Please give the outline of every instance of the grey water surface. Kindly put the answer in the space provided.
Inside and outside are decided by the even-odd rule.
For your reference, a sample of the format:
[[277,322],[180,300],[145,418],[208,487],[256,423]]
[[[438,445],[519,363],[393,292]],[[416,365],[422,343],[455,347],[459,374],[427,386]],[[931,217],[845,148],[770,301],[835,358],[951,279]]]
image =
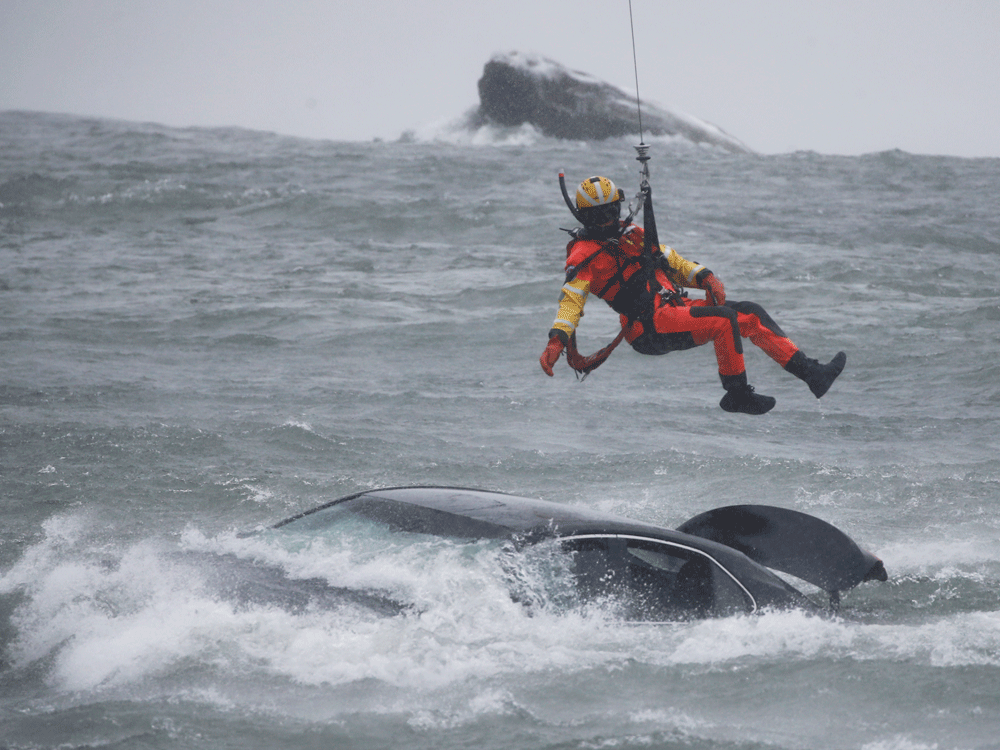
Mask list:
[[[747,342],[749,380],[779,404],[762,418],[726,414],[711,347],[647,358],[622,347],[583,383],[561,362],[551,380],[538,367],[562,281],[568,215],[555,176],[564,167],[571,181],[605,173],[634,194],[638,166],[628,140],[585,145],[500,133],[472,141],[340,143],[237,130],[189,129],[10,111],[0,117],[0,748],[750,748],[902,750],[1000,748],[1000,213],[1000,161],[881,153],[857,157],[740,155],[654,141],[651,168],[661,238],[723,279],[730,297],[760,302],[807,354],[824,360],[845,349],[848,368],[822,401]],[[630,625],[604,610],[527,609],[510,598],[502,551],[491,545],[401,545],[386,537],[280,543],[267,534],[244,535],[316,505],[367,488],[410,484],[477,486],[608,511],[672,527],[715,506],[747,501],[793,508],[830,521],[883,559],[890,578],[846,593],[839,617],[789,612],[662,625]],[[581,349],[592,352],[615,336],[616,317],[593,299],[579,331]],[[315,596],[325,585],[337,591],[384,591],[406,608]],[[243,581],[236,561],[277,576]]]

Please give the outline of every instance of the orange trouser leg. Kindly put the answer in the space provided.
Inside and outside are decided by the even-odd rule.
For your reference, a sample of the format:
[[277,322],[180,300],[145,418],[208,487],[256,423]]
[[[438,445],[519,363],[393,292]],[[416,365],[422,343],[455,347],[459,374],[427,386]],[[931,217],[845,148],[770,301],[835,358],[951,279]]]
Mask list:
[[[799,349],[794,344],[760,305],[752,302],[728,302],[722,306],[711,306],[704,300],[695,300],[684,306],[663,306],[654,312],[652,331],[646,327],[641,336],[645,341],[633,343],[641,352],[649,354],[661,354],[671,351],[677,351],[713,342],[720,374],[725,384],[728,378],[746,373],[741,338],[747,338],[783,367]],[[627,338],[632,344],[644,327],[634,323]]]
[[748,339],[783,367],[798,350],[797,346],[793,343],[760,305],[750,302],[733,302],[726,305],[737,311],[740,335]]
[[693,305],[688,307],[665,306],[658,309],[654,316],[653,322],[656,333],[672,334],[681,333],[689,333],[695,345],[702,345],[712,340],[715,349],[720,376],[735,376],[745,372],[745,367],[741,343],[738,333],[738,313],[730,308],[698,306]]

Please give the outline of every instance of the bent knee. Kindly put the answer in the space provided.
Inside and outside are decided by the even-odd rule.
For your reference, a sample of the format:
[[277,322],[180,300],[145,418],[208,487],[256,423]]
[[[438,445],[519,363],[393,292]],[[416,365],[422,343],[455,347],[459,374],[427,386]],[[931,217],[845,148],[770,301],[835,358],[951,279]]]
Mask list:
[[783,337],[786,335],[773,319],[760,304],[750,301],[738,301],[734,302],[726,302],[726,306],[731,308],[739,314],[755,317],[759,322],[761,326],[779,336]]
[[[731,322],[737,320],[737,313],[740,311],[728,303],[723,306],[701,306],[688,308],[692,318],[703,319],[708,319],[715,318],[723,321],[727,321]],[[744,303],[735,303],[739,305]]]
[[750,301],[742,301],[728,302],[724,304],[738,313],[749,315],[755,315],[763,320],[769,317],[765,309],[758,303]]

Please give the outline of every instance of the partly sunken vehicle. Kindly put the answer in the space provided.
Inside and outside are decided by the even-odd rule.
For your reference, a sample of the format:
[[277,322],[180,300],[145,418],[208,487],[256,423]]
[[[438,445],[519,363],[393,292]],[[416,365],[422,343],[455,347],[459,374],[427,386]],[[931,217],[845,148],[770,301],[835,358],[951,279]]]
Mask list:
[[769,608],[802,608],[818,611],[825,609],[773,572],[779,571],[818,587],[829,595],[831,608],[838,606],[840,593],[866,581],[888,579],[882,562],[829,523],[797,511],[762,505],[738,505],[711,510],[688,521],[675,530],[594,511],[489,491],[444,487],[403,487],[368,491],[342,498],[278,523],[274,528],[302,533],[334,530],[340,524],[361,519],[395,531],[470,541],[486,539],[506,540],[521,554],[540,548],[553,548],[564,561],[579,601],[615,600],[626,619],[656,621],[750,613]]

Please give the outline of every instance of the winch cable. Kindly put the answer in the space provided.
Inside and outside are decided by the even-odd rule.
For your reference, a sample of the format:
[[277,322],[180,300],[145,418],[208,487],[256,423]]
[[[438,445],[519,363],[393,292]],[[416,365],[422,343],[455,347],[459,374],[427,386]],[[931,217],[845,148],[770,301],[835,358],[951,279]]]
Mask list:
[[640,137],[640,145],[644,145],[643,128],[641,114],[641,105],[639,95],[639,90],[637,60],[632,7],[632,2],[629,0],[629,12],[633,57],[635,80],[639,131]]

